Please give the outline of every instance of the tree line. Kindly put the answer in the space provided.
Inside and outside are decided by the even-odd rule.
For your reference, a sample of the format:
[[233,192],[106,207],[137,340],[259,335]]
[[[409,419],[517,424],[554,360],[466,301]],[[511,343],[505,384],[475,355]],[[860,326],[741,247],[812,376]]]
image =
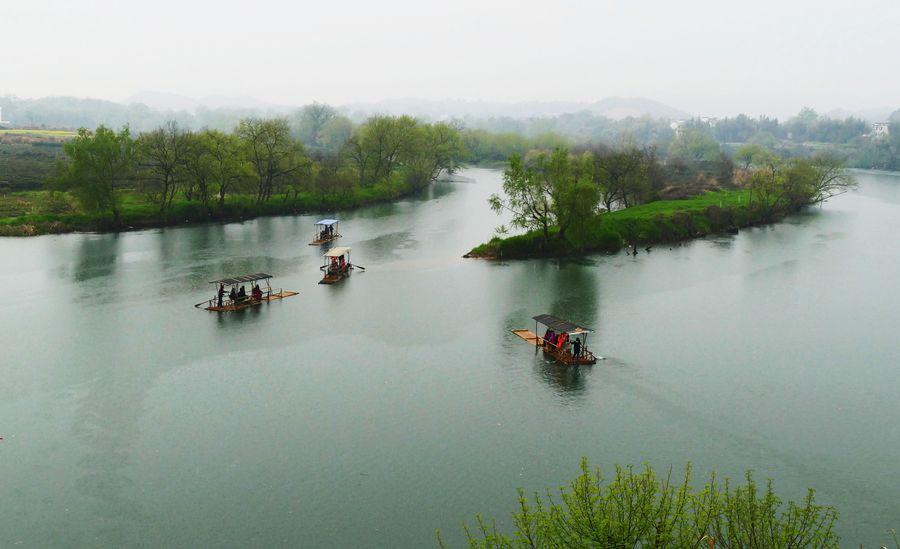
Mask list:
[[206,208],[221,207],[231,195],[249,196],[258,206],[277,199],[288,204],[302,194],[333,198],[373,190],[395,194],[427,185],[443,172],[455,172],[466,155],[459,129],[447,123],[425,123],[407,116],[375,116],[356,126],[328,106],[310,104],[291,121],[286,118],[243,118],[231,133],[213,129],[185,130],[174,121],[133,137],[128,125],[116,130],[101,125],[94,130],[80,129],[76,137],[64,143],[65,158],[52,187],[72,192],[87,212],[111,213],[117,223],[121,218],[121,196],[123,189],[138,191],[164,215],[178,201],[194,202]]

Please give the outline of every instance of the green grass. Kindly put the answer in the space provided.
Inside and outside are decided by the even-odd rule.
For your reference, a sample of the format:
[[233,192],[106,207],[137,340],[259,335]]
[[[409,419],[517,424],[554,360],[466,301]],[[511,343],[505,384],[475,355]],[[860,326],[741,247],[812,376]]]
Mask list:
[[349,209],[375,203],[392,201],[416,191],[399,176],[393,180],[368,187],[354,186],[340,193],[324,194],[313,192],[301,192],[296,196],[276,195],[267,203],[258,204],[254,195],[244,194],[228,195],[224,204],[220,205],[214,200],[208,205],[178,195],[171,207],[161,212],[158,204],[151,202],[146,195],[133,190],[119,192],[120,221],[117,225],[111,213],[92,213],[83,211],[69,193],[41,190],[0,194],[0,236],[27,236],[78,231],[109,231],[216,221],[229,221],[249,219],[262,216],[294,214],[325,210]]
[[772,210],[751,207],[749,190],[710,192],[690,199],[658,201],[595,216],[586,223],[582,230],[572,233],[565,239],[558,238],[558,228],[551,228],[549,242],[545,242],[542,233],[535,231],[504,238],[497,237],[471,250],[467,256],[493,258],[520,258],[546,256],[562,256],[590,252],[615,252],[626,246],[673,242],[752,225],[774,220]]

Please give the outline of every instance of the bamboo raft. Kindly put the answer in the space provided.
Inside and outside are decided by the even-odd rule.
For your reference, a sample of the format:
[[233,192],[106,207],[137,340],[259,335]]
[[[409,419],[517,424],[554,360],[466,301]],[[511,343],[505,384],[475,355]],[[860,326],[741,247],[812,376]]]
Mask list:
[[271,275],[264,273],[257,273],[216,280],[209,283],[221,287],[230,286],[233,292],[237,292],[239,285],[242,289],[245,284],[261,281],[265,281],[265,289],[259,288],[261,294],[258,299],[254,299],[253,295],[245,295],[232,298],[233,293],[225,294],[223,289],[221,294],[215,296],[207,301],[195,304],[195,308],[202,308],[208,311],[221,312],[229,312],[238,311],[273,301],[298,295],[298,292],[280,289],[276,293],[270,285]]
[[277,293],[273,293],[269,295],[265,295],[259,300],[254,300],[250,297],[246,297],[242,299],[230,300],[223,300],[223,306],[216,305],[217,300],[215,298],[203,303],[195,305],[196,308],[205,305],[204,309],[209,311],[222,312],[229,312],[242,310],[268,302],[278,300],[297,295],[300,293],[298,292],[282,290]]
[[576,356],[545,340],[529,329],[516,329],[510,331],[529,344],[541,349],[546,355],[550,355],[557,361],[567,365],[594,365],[598,358],[586,348],[586,339],[591,330],[552,316],[545,314],[533,317],[536,323],[536,332],[538,323],[542,324],[555,331],[568,333],[570,337],[581,338],[581,352]]

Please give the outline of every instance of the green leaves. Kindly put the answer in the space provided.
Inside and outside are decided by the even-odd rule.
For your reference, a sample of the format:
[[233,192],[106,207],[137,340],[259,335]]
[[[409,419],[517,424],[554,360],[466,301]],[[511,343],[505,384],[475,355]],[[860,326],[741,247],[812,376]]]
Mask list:
[[125,126],[118,132],[101,125],[93,132],[84,128],[79,129],[77,137],[64,144],[64,150],[69,160],[61,169],[60,183],[62,187],[70,190],[87,212],[112,212],[117,223],[119,219],[118,196],[117,191],[132,178],[135,167],[135,143],[130,134],[129,128]]
[[639,469],[617,466],[613,478],[608,480],[582,458],[580,475],[555,494],[551,491],[528,498],[522,490],[518,490],[518,507],[511,517],[515,530],[511,535],[504,534],[480,516],[476,516],[477,529],[464,528],[471,548],[551,547],[654,547],[770,549],[837,547],[839,540],[833,529],[838,513],[832,508],[815,504],[812,489],[800,504],[789,502],[786,507],[775,493],[771,480],[761,492],[750,471],[746,473],[744,484],[733,488],[728,478],[722,487],[714,475],[696,492],[691,485],[691,467],[686,465],[682,478],[674,483],[671,468],[662,479],[648,464]]

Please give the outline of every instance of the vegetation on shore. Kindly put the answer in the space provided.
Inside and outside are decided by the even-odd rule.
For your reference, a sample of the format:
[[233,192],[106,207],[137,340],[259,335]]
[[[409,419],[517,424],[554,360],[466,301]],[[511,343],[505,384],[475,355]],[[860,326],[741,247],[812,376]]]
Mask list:
[[[771,479],[762,489],[748,470],[744,483],[733,483],[727,478],[720,482],[714,473],[698,492],[691,484],[691,468],[687,465],[682,479],[673,478],[672,470],[660,477],[648,464],[641,470],[617,466],[611,479],[604,478],[599,469],[591,469],[583,458],[580,475],[556,493],[547,490],[544,494],[536,493],[530,500],[522,489],[518,491],[518,507],[512,515],[513,534],[502,533],[495,523],[477,515],[475,528],[463,527],[471,548],[560,547],[608,547],[757,548],[774,549],[839,547],[839,538],[834,529],[838,514],[835,508],[816,504],[812,488],[801,502],[788,501],[786,505],[775,492]],[[438,543],[444,546],[438,531]]]
[[[504,195],[493,195],[489,202],[493,211],[511,213],[511,227],[525,230],[523,234],[503,237],[510,231],[505,225],[498,228],[499,236],[469,252],[466,257],[515,258],[568,255],[594,251],[614,252],[624,247],[671,242],[778,220],[802,207],[821,202],[854,186],[855,182],[838,160],[830,157],[781,159],[762,147],[747,152],[743,169],[724,163],[715,179],[713,189],[686,185],[678,186],[689,198],[677,200],[660,200],[667,194],[680,194],[672,189],[672,163],[660,163],[652,150],[628,147],[617,150],[591,151],[574,154],[562,149],[525,158],[514,156],[504,174]],[[709,176],[699,171],[694,182],[707,181]]]
[[409,117],[376,116],[355,127],[327,106],[313,105],[304,110],[294,127],[285,119],[244,119],[231,134],[215,130],[186,131],[173,122],[133,138],[127,125],[118,131],[102,126],[93,131],[81,128],[75,137],[62,142],[63,157],[43,192],[8,193],[0,198],[0,235],[28,235],[83,230],[115,230],[213,220],[236,220],[257,216],[354,207],[380,201],[392,200],[426,186],[441,174],[455,172],[463,158],[464,146],[457,128],[445,123],[426,124]]
[[165,213],[160,213],[158,206],[136,191],[125,192],[119,197],[120,205],[118,222],[109,212],[84,212],[70,194],[53,191],[25,191],[0,197],[0,236],[31,236],[72,232],[118,231],[206,222],[241,221],[258,217],[295,214],[326,210],[342,210],[398,199],[416,190],[398,177],[391,181],[368,188],[356,188],[348,192],[332,196],[326,196],[310,192],[300,192],[296,195],[278,194],[266,203],[258,204],[254,196],[247,194],[232,194],[225,203],[206,206],[194,200],[187,200],[179,193]]

